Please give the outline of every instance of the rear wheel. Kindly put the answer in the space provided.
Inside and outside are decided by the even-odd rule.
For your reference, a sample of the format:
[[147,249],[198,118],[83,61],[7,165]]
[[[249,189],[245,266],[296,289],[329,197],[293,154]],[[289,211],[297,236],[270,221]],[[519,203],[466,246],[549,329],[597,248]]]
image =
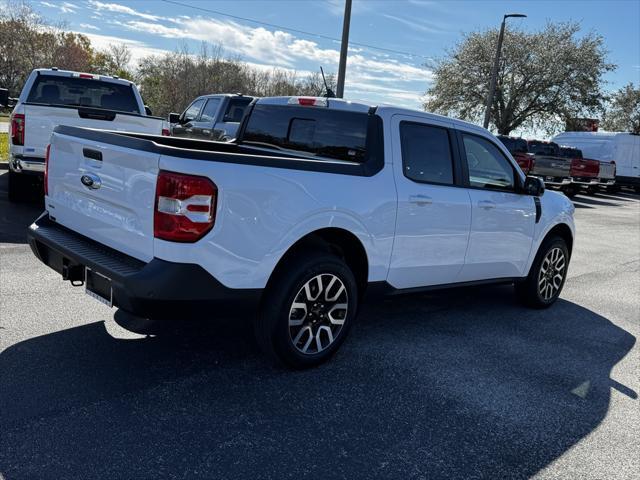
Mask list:
[[291,368],[300,369],[316,366],[328,360],[338,349],[345,339],[357,313],[358,295],[356,282],[353,274],[342,259],[330,254],[318,252],[308,252],[292,258],[270,282],[264,295],[262,307],[254,326],[257,341],[262,350],[281,363]]
[[569,185],[571,186],[564,187],[562,191],[569,198],[574,198],[577,194],[579,190],[580,189],[573,185]]
[[549,236],[542,244],[537,254],[527,278],[515,286],[518,299],[525,305],[534,308],[546,308],[553,304],[559,296],[565,283],[569,261],[569,254],[565,240],[558,236]]

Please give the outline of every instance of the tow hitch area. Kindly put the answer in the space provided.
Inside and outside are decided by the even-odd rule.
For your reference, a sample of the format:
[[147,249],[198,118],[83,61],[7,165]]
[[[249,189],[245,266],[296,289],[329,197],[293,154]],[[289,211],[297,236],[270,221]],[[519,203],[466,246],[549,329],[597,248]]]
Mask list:
[[84,284],[85,276],[85,266],[78,264],[70,264],[69,259],[63,259],[62,274],[63,280],[69,280],[73,286],[81,286]]

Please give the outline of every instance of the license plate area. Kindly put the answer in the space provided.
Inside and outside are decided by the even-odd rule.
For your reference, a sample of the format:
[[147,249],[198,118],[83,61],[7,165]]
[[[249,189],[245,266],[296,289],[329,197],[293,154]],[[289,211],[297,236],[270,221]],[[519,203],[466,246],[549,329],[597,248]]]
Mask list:
[[87,267],[85,270],[85,293],[97,300],[111,307],[113,306],[113,292],[111,279],[97,272],[93,271]]

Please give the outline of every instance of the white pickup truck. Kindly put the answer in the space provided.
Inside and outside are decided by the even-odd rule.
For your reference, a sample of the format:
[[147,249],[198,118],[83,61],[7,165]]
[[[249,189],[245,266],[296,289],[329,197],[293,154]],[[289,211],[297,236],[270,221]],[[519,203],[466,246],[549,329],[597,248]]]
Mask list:
[[44,168],[45,149],[56,125],[65,125],[156,134],[169,134],[168,123],[161,118],[150,116],[135,85],[130,81],[108,76],[53,69],[34,69],[27,79],[10,118],[9,152],[9,167],[8,192],[10,201],[22,201],[29,195],[33,184],[41,185]]
[[565,283],[574,237],[573,205],[564,195],[547,191],[539,178],[525,177],[504,146],[486,130],[468,123],[418,111],[325,98],[283,97],[254,100],[248,109],[235,142],[225,143],[59,126],[53,134],[47,164],[46,210],[28,230],[32,251],[43,262],[102,302],[118,307],[117,322],[137,332],[163,332],[161,326],[193,316],[212,319],[229,314],[254,313],[256,337],[264,350],[294,369],[313,366],[329,358],[343,342],[365,296],[404,293],[452,286],[494,282],[515,284],[517,295],[527,305],[541,309],[555,303]]

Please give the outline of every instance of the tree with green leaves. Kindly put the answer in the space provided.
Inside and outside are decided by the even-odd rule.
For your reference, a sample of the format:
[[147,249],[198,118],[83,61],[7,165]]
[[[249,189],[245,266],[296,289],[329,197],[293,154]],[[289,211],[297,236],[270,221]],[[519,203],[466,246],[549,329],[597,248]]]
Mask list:
[[631,82],[611,95],[602,121],[600,125],[604,130],[613,131],[630,132],[640,134],[640,85],[636,88]]
[[[524,128],[542,129],[551,132],[563,125],[566,119],[590,115],[602,109],[606,96],[603,90],[604,75],[616,67],[608,62],[603,38],[593,31],[581,36],[579,23],[549,23],[540,31],[531,33],[512,28],[506,29],[499,67],[495,94],[491,108],[491,120],[499,134],[508,134],[515,129]],[[427,92],[424,106],[426,110],[480,123],[483,117],[499,32],[493,29],[467,34],[461,42],[434,65],[434,83]]]

